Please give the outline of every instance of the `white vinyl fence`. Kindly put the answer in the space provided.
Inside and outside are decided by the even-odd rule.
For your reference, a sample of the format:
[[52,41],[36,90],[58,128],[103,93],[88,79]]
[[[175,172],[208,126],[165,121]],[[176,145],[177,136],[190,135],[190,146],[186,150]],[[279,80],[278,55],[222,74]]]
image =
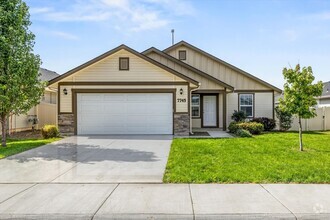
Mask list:
[[[328,107],[320,107],[316,109],[317,116],[315,118],[307,119],[302,119],[302,127],[303,131],[321,131],[330,130],[330,106],[326,106]],[[294,118],[291,129],[289,130],[296,131],[300,128],[299,127],[298,118]]]

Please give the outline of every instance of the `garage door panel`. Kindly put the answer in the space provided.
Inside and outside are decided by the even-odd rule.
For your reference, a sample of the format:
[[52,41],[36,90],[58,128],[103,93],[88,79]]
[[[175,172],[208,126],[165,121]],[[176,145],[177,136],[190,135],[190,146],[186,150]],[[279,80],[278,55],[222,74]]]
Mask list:
[[126,96],[122,94],[114,94],[116,93],[112,94],[111,96],[105,94],[104,96],[103,94],[103,100],[107,102],[118,102],[125,101]]
[[104,94],[77,94],[77,108],[78,120],[77,124],[78,128],[77,134],[173,134],[173,103],[172,94],[168,93],[150,94],[144,93],[130,94],[106,93]]

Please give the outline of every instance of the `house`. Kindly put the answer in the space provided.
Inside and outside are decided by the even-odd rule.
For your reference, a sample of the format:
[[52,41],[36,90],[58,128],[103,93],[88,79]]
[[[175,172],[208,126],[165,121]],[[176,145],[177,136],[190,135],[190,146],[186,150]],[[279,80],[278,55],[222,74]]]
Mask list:
[[330,81],[328,82],[323,83],[324,87],[323,85],[323,90],[322,94],[318,99],[318,105],[319,107],[330,106]]
[[281,93],[280,89],[186,42],[182,41],[162,51],[153,47],[140,53],[125,45],[119,46],[49,81],[49,89],[58,91],[58,125],[61,133],[70,135],[105,134],[164,134],[187,135],[195,128],[217,128],[226,130],[234,110],[244,110],[249,117],[265,117],[274,118],[274,96]]
[[[56,114],[57,90],[52,90],[47,88],[44,93],[43,97],[38,105],[30,109],[27,114],[18,115],[14,115],[10,116],[7,123],[8,127],[9,133],[13,132],[17,132],[26,130],[30,130],[32,128],[32,124],[31,119],[35,118],[39,121],[35,128],[37,129],[40,128],[46,124],[56,124]],[[39,79],[42,81],[48,81],[60,75],[53,71],[42,68],[39,69],[40,75]]]

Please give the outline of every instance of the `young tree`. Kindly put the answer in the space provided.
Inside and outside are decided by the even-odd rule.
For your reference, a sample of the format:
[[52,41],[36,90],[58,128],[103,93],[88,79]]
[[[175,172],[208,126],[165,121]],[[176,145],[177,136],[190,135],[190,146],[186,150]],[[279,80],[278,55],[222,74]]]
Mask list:
[[39,80],[39,69],[41,62],[39,56],[33,54],[34,41],[35,37],[33,33],[28,29],[31,24],[27,5],[21,0],[0,0],[0,121],[2,125],[2,147],[6,146],[6,132],[7,122],[9,115],[14,114],[18,115],[25,113],[39,102],[44,90],[44,83]]
[[311,108],[317,104],[315,97],[322,95],[323,85],[320,81],[314,85],[313,82],[315,78],[311,67],[304,67],[301,69],[299,63],[295,69],[291,69],[283,68],[283,75],[285,80],[284,89],[284,98],[280,100],[280,108],[298,117],[299,123],[299,135],[300,151],[303,151],[302,132],[301,118],[306,119],[311,118],[316,116],[315,108]]

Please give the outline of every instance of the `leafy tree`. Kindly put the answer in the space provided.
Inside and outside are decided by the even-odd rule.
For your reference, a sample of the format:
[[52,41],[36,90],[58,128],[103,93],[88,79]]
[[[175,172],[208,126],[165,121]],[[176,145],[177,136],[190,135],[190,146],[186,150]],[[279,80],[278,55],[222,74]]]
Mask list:
[[275,110],[276,116],[279,120],[279,127],[280,131],[286,131],[290,129],[292,124],[293,118],[291,113],[280,109],[279,106],[276,106]]
[[302,132],[301,118],[306,119],[311,118],[316,116],[315,108],[311,108],[317,104],[315,97],[322,95],[323,85],[321,81],[315,84],[313,84],[314,79],[313,72],[311,67],[304,67],[301,69],[299,63],[295,69],[291,69],[283,68],[283,75],[285,80],[284,89],[284,98],[280,100],[280,109],[292,114],[298,117],[299,123],[299,135],[300,151],[303,151]]
[[33,54],[34,41],[35,37],[33,33],[28,29],[31,24],[27,4],[21,0],[0,0],[0,121],[2,125],[2,146],[6,146],[6,129],[8,117],[13,114],[17,115],[26,113],[30,109],[38,103],[43,93],[45,84],[39,80],[39,69],[41,62],[39,56]]

